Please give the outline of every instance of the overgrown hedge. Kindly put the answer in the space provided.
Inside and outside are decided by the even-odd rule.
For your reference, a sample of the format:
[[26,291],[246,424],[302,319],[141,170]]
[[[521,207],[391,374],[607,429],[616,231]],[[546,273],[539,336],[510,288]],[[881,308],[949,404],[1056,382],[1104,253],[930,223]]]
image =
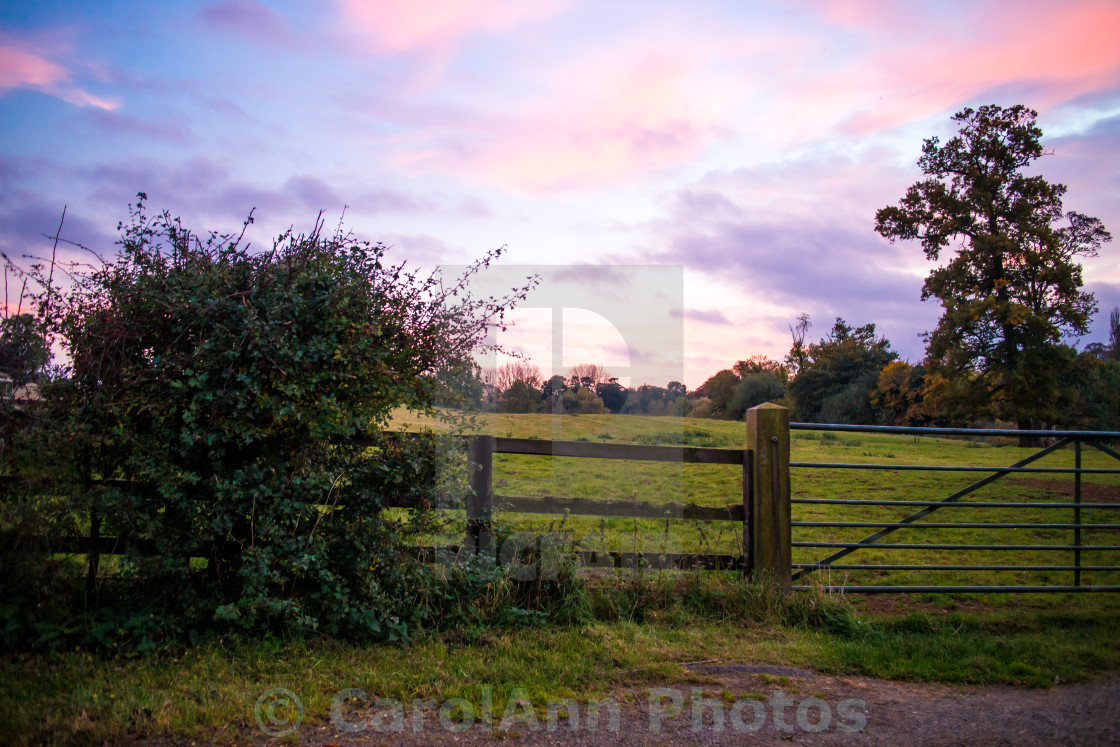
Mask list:
[[[309,235],[285,234],[267,251],[252,251],[240,235],[195,236],[167,213],[149,217],[141,196],[122,229],[118,253],[86,273],[70,267],[75,283],[66,289],[42,283],[36,311],[44,335],[65,350],[69,364],[43,386],[44,402],[3,451],[2,471],[10,477],[0,528],[18,542],[0,550],[0,639],[7,646],[89,643],[145,648],[162,641],[231,633],[256,636],[318,633],[356,640],[405,637],[411,629],[433,624],[438,606],[472,606],[499,573],[491,568],[434,569],[416,561],[408,551],[417,538],[437,533],[436,505],[461,498],[466,485],[464,460],[445,438],[389,438],[382,430],[395,407],[426,410],[448,395],[437,382],[466,365],[492,327],[529,287],[501,299],[474,300],[468,281],[500,253],[492,252],[457,280],[417,275],[387,261],[385,246],[324,234],[320,222]],[[91,586],[83,583],[85,557],[58,555],[59,538],[87,536],[94,530],[118,539],[123,555],[104,556]],[[33,267],[32,281],[54,275]]]

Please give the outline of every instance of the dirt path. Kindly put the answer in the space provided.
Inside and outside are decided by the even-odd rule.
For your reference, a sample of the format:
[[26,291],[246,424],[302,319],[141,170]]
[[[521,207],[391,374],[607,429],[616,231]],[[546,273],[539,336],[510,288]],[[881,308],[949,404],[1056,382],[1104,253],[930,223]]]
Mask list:
[[[1013,687],[962,687],[894,682],[861,677],[834,677],[790,667],[735,665],[704,662],[690,666],[694,676],[682,681],[615,691],[613,700],[619,704],[615,720],[606,701],[599,703],[597,731],[590,728],[588,702],[575,703],[579,721],[574,731],[562,710],[550,731],[544,703],[494,703],[494,714],[508,716],[505,729],[483,730],[478,722],[461,734],[448,728],[463,724],[461,711],[450,711],[442,723],[436,703],[413,710],[408,703],[397,713],[399,732],[378,733],[373,723],[394,726],[391,709],[358,708],[342,715],[351,732],[329,725],[303,724],[285,743],[296,737],[299,743],[328,747],[361,744],[408,745],[445,744],[575,744],[579,745],[710,744],[791,744],[850,745],[1022,745],[1045,744],[1096,745],[1120,744],[1120,678],[1036,690]],[[259,745],[276,741],[257,730],[242,736]]]
[[[1074,486],[1071,480],[1014,477],[1008,479],[1015,484],[1051,493],[1068,499],[1074,497]],[[1082,482],[1081,489],[1081,497],[1083,502],[1090,503],[1120,503],[1120,486]]]

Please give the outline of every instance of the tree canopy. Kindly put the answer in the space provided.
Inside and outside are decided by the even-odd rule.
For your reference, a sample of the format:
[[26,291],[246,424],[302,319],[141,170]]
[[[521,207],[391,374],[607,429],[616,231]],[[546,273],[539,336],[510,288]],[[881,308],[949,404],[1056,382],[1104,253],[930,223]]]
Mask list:
[[1066,187],[1025,171],[1045,154],[1036,112],[1021,105],[1005,108],[992,105],[962,110],[953,116],[959,133],[943,145],[937,137],[926,138],[918,164],[927,178],[912,185],[897,205],[877,210],[875,230],[889,240],[919,240],[928,259],[937,262],[947,249],[953,253],[947,262],[931,271],[924,284],[922,299],[937,298],[944,311],[935,329],[927,335],[927,368],[953,382],[956,395],[993,415],[1029,428],[1032,418],[1053,422],[1060,419],[1062,380],[1071,367],[1072,356],[1061,350],[1063,338],[1084,335],[1096,306],[1093,294],[1083,291],[1082,268],[1074,258],[1094,255],[1111,237],[1099,219],[1062,208]]
[[[838,316],[831,331],[821,341],[806,345],[795,336],[794,347],[801,359],[799,370],[788,386],[797,417],[808,422],[851,423],[871,423],[875,420],[871,405],[871,394],[878,382],[881,370],[898,357],[885,338],[877,337],[873,322],[855,329]],[[804,329],[808,330],[808,317],[801,317]]]

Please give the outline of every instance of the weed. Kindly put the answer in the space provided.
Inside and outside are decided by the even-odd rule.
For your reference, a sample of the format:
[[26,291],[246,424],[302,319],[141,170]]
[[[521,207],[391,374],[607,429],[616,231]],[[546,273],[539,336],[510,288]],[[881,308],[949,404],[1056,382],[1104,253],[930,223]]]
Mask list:
[[656,431],[652,433],[639,433],[634,438],[635,442],[650,445],[692,446],[699,447],[725,447],[734,445],[734,441],[724,434],[714,433],[701,428],[686,426],[678,431]]

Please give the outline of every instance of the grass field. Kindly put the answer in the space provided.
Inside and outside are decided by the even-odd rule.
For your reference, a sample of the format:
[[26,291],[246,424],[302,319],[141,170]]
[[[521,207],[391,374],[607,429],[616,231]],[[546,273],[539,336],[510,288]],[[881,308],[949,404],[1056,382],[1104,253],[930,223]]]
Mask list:
[[[496,496],[554,496],[722,506],[741,503],[742,469],[736,466],[660,463],[497,454],[495,458],[494,489]],[[922,528],[928,523],[1072,524],[1073,509],[1044,508],[1044,503],[1072,502],[1072,474],[1023,474],[1004,477],[968,495],[968,502],[1009,501],[1039,503],[1039,508],[946,507],[883,540],[893,544],[961,544],[1072,545],[1072,528]],[[519,514],[501,510],[501,501],[497,499],[495,520],[503,532],[562,532],[573,549],[649,553],[741,553],[742,525],[731,521],[644,520]],[[725,421],[619,416],[484,415],[475,429],[498,436],[612,443],[678,444],[741,449],[745,442],[745,424]],[[791,462],[934,465],[1009,466],[1038,451],[1014,446],[1011,439],[970,440],[874,434],[792,431]],[[791,478],[793,498],[904,500],[939,500],[989,475],[970,473],[792,468]],[[1074,579],[1071,571],[913,571],[857,570],[820,572],[823,582],[836,586],[877,584],[1014,585],[1070,585]],[[861,549],[843,559],[851,564],[1072,566],[1072,551],[909,550]],[[793,505],[794,521],[894,522],[920,509],[906,506]],[[1083,474],[1083,502],[1120,504],[1120,474]],[[864,527],[825,528],[795,527],[793,541],[856,542],[878,530]],[[1120,530],[1087,528],[1080,533],[1083,545],[1118,545]],[[1083,447],[1082,467],[1118,470],[1120,462],[1090,447]],[[1082,509],[1082,523],[1120,524],[1120,509]],[[1030,467],[1074,467],[1073,450],[1067,447],[1032,463]],[[1120,565],[1120,551],[1082,551],[1081,565]],[[1082,571],[1083,585],[1120,585],[1120,572]],[[831,549],[794,548],[794,563],[812,563],[832,553]],[[418,427],[424,421],[403,416],[397,421],[404,427]]]
[[[326,724],[332,697],[344,688],[361,688],[374,697],[411,699],[462,697],[478,705],[486,687],[499,704],[523,687],[534,704],[565,697],[583,699],[656,684],[695,680],[683,663],[699,661],[793,665],[829,672],[948,683],[1050,685],[1120,672],[1120,594],[932,594],[846,598],[817,591],[781,598],[730,573],[642,574],[624,571],[611,578],[593,578],[576,590],[593,614],[578,624],[540,623],[534,627],[426,636],[405,645],[353,646],[326,639],[210,645],[169,650],[141,659],[99,658],[83,651],[0,656],[0,722],[5,742],[85,744],[165,737],[231,744],[260,739],[253,706],[271,688],[289,688],[300,696],[305,709],[304,737]],[[509,456],[495,462],[495,483],[498,494],[570,496],[723,505],[740,501],[740,468]],[[494,435],[631,443],[678,443],[739,449],[745,436],[743,423],[609,416],[565,417],[493,415],[478,426]],[[793,432],[794,461],[1009,465],[1031,452],[1009,445],[973,444],[959,440]],[[684,551],[737,552],[742,529],[734,522],[650,521],[609,520],[498,514],[505,531],[561,527],[573,542],[647,551],[672,544]],[[793,472],[794,496],[938,499],[982,476],[935,473],[805,470]],[[858,551],[852,561],[1064,563],[1066,553],[1032,553],[1009,558],[990,553]],[[1025,474],[1003,479],[975,497],[1058,501],[1072,477]],[[1015,539],[975,534],[974,530],[947,529],[900,536],[895,541],[1069,543],[1066,530],[999,530]],[[962,583],[987,579],[1003,583],[1068,582],[1069,576],[928,574],[849,576],[848,582]],[[1067,521],[1039,510],[947,509],[955,521]],[[903,516],[910,510],[890,507],[856,513],[831,506],[795,506],[795,516],[865,520]],[[1086,475],[1087,500],[1120,502],[1118,475]],[[859,537],[873,530],[797,530],[795,537]],[[1087,450],[1085,467],[1113,467],[1117,462]],[[1039,464],[1071,467],[1072,454],[1062,451]],[[1116,555],[1101,553],[1083,561],[1116,563]],[[418,427],[423,422],[401,414],[398,427]],[[1116,578],[1086,574],[1086,581],[1116,583]],[[1116,542],[1094,533],[1085,542]],[[1086,511],[1085,521],[1104,519]]]

